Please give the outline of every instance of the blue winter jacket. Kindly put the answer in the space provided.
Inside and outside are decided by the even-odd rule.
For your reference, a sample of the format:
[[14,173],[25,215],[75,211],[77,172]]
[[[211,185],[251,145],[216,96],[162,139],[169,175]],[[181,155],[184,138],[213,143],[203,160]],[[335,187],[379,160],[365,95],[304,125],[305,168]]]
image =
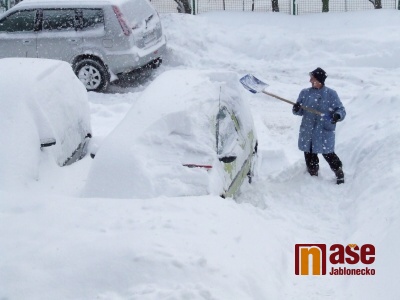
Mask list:
[[303,89],[300,93],[297,102],[306,107],[312,108],[319,111],[324,114],[324,117],[309,112],[301,108],[298,112],[293,111],[293,114],[303,116],[300,128],[298,146],[301,151],[315,153],[321,153],[325,154],[334,152],[335,144],[335,132],[336,124],[331,123],[332,116],[335,112],[340,115],[340,122],[346,117],[346,111],[337,94],[336,91],[324,86],[320,89],[310,88]]

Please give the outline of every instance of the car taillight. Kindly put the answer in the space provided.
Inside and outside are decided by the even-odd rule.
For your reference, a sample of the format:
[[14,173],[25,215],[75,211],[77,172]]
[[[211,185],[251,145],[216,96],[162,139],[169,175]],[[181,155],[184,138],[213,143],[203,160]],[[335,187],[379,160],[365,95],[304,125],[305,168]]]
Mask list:
[[119,8],[116,6],[112,6],[114,13],[115,13],[121,27],[124,34],[124,35],[129,36],[132,32]]
[[212,166],[211,165],[207,165],[191,164],[184,164],[182,165],[190,168],[203,168],[208,170],[212,169]]

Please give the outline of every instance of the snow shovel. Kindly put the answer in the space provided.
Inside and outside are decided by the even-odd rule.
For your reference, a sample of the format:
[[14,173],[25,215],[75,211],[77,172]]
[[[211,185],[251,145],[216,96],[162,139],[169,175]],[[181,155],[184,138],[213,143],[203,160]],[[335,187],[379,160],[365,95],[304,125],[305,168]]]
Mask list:
[[[296,103],[289,100],[283,98],[274,94],[270,93],[265,90],[269,85],[254,76],[250,74],[247,74],[240,79],[240,83],[248,90],[253,93],[257,93],[261,92],[265,94],[275,98],[293,105],[297,104]],[[301,108],[307,111],[318,115],[322,117],[329,117],[317,110],[303,106],[301,106]]]

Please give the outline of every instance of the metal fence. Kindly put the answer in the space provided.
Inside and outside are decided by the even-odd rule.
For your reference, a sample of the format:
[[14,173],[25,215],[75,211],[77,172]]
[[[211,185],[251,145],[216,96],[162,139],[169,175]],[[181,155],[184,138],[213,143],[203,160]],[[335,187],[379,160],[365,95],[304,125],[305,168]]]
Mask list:
[[196,0],[197,4],[196,11],[200,13],[205,12],[218,10],[237,11],[254,11],[263,12],[280,11],[286,13],[290,13],[291,5],[292,0],[229,0],[221,1],[217,0]]
[[161,13],[183,12],[195,14],[213,11],[219,11],[223,10],[230,11],[240,11],[277,12],[296,15],[299,14],[328,12],[341,12],[365,10],[380,9],[395,9],[400,10],[400,0],[150,0],[156,9]]
[[17,4],[23,0],[0,0],[0,13],[1,13],[7,10],[13,6]]
[[[173,0],[149,0],[159,13],[166,13],[181,12],[185,12],[183,11],[178,11],[179,6],[178,2],[177,2]],[[194,2],[191,0],[187,1],[191,8],[192,7]]]
[[[400,10],[400,0],[149,0],[160,13],[170,13],[177,12],[197,14],[212,11],[219,11],[223,10],[230,11],[238,11],[279,12],[287,14],[301,14],[327,12],[340,12],[379,9],[396,9]],[[22,0],[0,0],[0,13],[6,10]]]
[[399,3],[400,1],[396,0],[332,0],[296,0],[295,14],[315,13],[326,12],[337,12],[358,11],[362,10],[383,9],[399,9]]
[[273,4],[275,7],[279,7],[279,11],[290,14],[293,0],[180,0],[150,0],[154,7],[161,13],[165,13],[178,12],[179,3],[188,3],[191,9],[192,9],[191,13],[195,14],[208,12],[211,11],[219,11],[223,10],[230,11],[255,11],[264,12],[273,11]]

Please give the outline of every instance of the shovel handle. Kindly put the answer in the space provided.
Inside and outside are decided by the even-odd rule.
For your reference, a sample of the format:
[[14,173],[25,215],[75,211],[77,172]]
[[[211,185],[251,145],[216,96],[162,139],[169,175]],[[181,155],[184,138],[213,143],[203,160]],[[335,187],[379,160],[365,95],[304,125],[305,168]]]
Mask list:
[[[291,101],[274,94],[268,92],[264,90],[262,92],[265,94],[275,98],[293,105],[297,104]],[[318,115],[322,117],[324,114],[317,110],[303,106],[301,106],[301,108],[307,111]]]

